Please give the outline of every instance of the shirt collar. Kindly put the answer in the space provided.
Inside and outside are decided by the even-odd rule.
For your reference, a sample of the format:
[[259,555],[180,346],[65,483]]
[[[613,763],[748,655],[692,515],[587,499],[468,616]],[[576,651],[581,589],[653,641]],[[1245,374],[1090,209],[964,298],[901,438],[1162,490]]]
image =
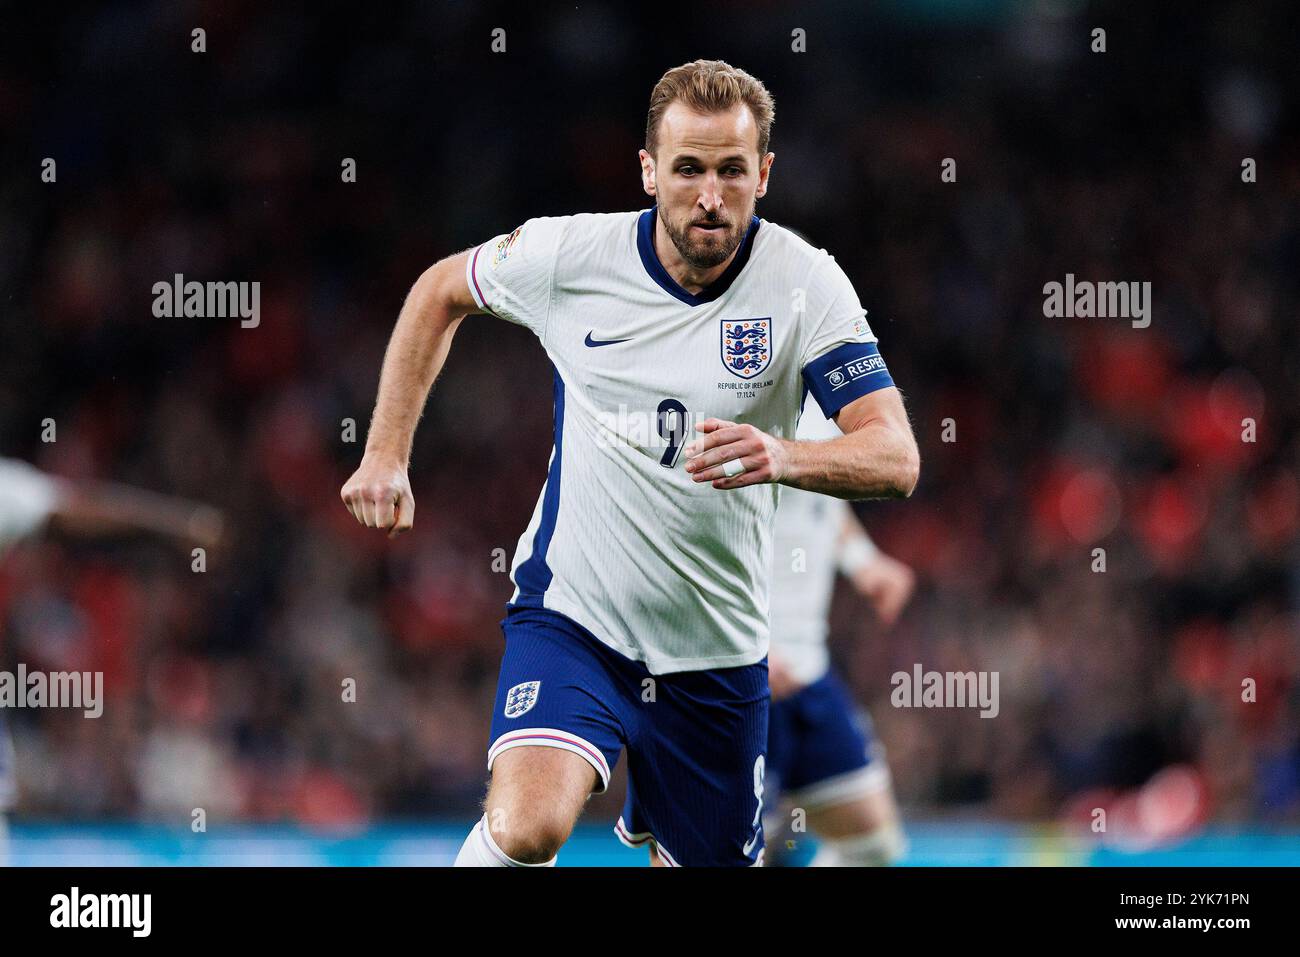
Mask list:
[[757,216],[753,216],[733,259],[724,272],[713,282],[696,294],[690,293],[676,282],[662,265],[655,250],[654,244],[657,210],[657,205],[645,211],[639,217],[637,239],[638,251],[645,270],[654,281],[666,291],[687,305],[694,306],[714,301],[727,291],[748,261],[760,222]]

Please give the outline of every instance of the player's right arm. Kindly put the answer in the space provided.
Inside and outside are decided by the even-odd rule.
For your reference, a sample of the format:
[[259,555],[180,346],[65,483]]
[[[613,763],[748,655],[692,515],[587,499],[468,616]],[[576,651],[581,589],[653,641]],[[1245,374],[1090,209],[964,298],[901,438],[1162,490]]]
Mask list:
[[411,527],[415,507],[407,475],[414,432],[431,386],[444,363],[456,328],[467,313],[487,313],[525,327],[543,338],[550,307],[554,270],[563,236],[570,217],[534,217],[509,234],[500,235],[477,247],[437,263],[418,279],[404,304],[385,355],[376,405],[361,465],[342,489],[341,496],[354,517],[365,526],[387,529],[392,537]]
[[341,497],[352,515],[364,526],[387,529],[392,537],[412,527],[414,505],[407,472],[415,429],[432,385],[444,363],[457,327],[466,315],[481,311],[468,287],[467,262],[474,249],[447,258],[430,267],[414,283],[401,310],[384,357],[376,402],[362,462],[341,489]]

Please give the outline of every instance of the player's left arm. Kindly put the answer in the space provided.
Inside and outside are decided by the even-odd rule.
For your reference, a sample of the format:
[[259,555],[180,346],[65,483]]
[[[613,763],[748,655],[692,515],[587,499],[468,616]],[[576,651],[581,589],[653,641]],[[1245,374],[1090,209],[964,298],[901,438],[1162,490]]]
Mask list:
[[[710,418],[696,425],[706,435],[685,447],[686,468],[696,482],[710,481],[716,489],[726,490],[773,482],[846,499],[909,497],[919,480],[919,451],[898,389],[891,385],[856,398],[840,409],[835,418],[844,436],[826,441],[799,441],[774,437],[751,425]],[[730,479],[723,472],[723,463],[738,457],[746,470]]]
[[[821,315],[800,347],[800,365],[806,393],[828,418],[834,418],[843,436],[825,441],[801,441],[771,436],[752,425],[707,418],[695,426],[704,435],[685,447],[686,469],[696,482],[711,482],[715,489],[726,490],[773,482],[845,499],[909,497],[918,482],[920,465],[918,448],[900,394],[889,373],[851,282],[831,256],[825,254],[809,274],[806,315]],[[728,478],[724,465],[734,472],[737,458],[745,470]]]
[[920,460],[918,449],[899,390],[890,386],[866,394],[845,405],[834,418],[844,435],[839,438],[818,442],[777,440],[783,453],[780,474],[776,481],[795,487],[848,499],[909,497],[919,481]]

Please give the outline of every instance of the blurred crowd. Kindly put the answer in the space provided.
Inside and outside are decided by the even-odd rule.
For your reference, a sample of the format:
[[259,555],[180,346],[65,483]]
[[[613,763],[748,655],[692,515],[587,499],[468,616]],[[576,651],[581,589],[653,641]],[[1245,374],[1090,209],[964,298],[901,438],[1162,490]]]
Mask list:
[[[1261,14],[1115,12],[1104,6],[893,3],[869,15],[724,2],[681,25],[610,4],[558,10],[428,5],[351,12],[346,20],[229,4],[141,3],[15,26],[0,57],[0,450],[59,475],[113,479],[218,504],[232,533],[197,574],[188,553],[142,537],[92,543],[45,535],[0,560],[0,666],[105,671],[104,717],[57,711],[14,713],[23,814],[38,818],[179,820],[291,820],[343,828],[385,818],[471,815],[481,793],[509,561],[544,478],[551,441],[550,369],[529,333],[485,317],[464,323],[418,432],[410,473],[418,506],[414,532],[395,543],[358,528],[337,493],[360,458],[384,345],[407,288],[429,263],[538,215],[644,208],[636,163],[650,87],[665,69],[698,56],[723,57],[765,79],[777,101],[771,192],[758,211],[829,249],[855,282],[914,422],[924,466],[912,500],[857,506],[880,546],[917,569],[921,587],[901,622],[886,633],[846,590],[833,606],[832,652],[883,738],[906,812],[1057,820],[1131,792],[1171,766],[1189,770],[1198,820],[1300,824],[1300,163],[1293,47]],[[917,663],[929,670],[1000,672],[1001,714],[891,708],[889,675]],[[261,281],[261,322],[154,317],[152,287],[179,272],[190,280]],[[1043,284],[1077,278],[1152,283],[1153,322],[1044,317]],[[1108,27],[1107,53],[1088,50],[1096,24]],[[615,795],[593,800],[593,817],[616,814]],[[808,53],[790,51],[791,28],[807,30]],[[506,27],[507,52],[490,51],[493,27]],[[193,27],[206,27],[206,53],[191,52]],[[57,160],[57,182],[40,181],[45,156]],[[343,158],[356,159],[356,183],[341,181]],[[955,158],[956,182],[941,181],[942,159]],[[57,423],[57,442],[39,440],[45,418]]]

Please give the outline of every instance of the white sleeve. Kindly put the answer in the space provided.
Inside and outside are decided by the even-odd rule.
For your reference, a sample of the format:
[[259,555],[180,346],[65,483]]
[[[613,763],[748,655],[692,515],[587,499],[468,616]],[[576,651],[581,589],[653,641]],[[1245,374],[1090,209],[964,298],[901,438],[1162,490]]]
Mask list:
[[809,285],[806,307],[809,320],[814,323],[813,332],[805,341],[801,357],[804,382],[827,418],[835,415],[843,406],[868,393],[894,384],[879,352],[877,340],[866,319],[866,314],[850,280],[830,255],[814,269]]
[[58,488],[56,481],[28,464],[13,459],[0,459],[0,550],[39,529],[57,506]]
[[526,327],[540,338],[544,333],[551,302],[555,266],[566,227],[571,217],[543,217],[531,219],[510,233],[498,236],[475,248],[469,255],[466,268],[467,283],[478,306],[486,312]]

